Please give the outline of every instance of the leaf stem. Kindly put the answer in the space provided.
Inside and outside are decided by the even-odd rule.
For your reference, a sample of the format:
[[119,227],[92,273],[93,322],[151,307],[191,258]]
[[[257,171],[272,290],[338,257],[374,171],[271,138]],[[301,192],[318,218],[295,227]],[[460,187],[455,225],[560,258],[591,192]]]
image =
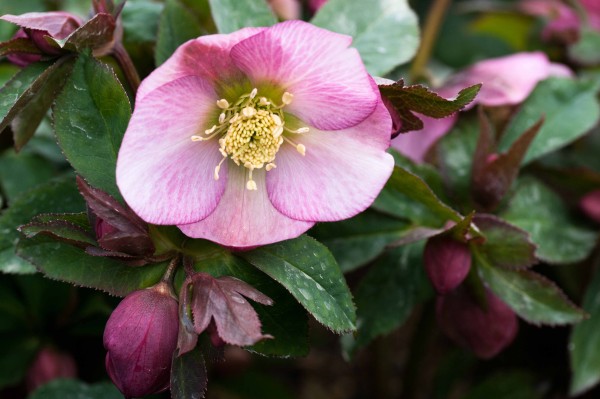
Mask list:
[[140,78],[138,73],[128,53],[121,42],[115,43],[112,53],[113,56],[120,66],[130,87],[135,95],[140,84]]
[[410,77],[412,82],[414,82],[421,78],[426,76],[425,69],[433,48],[441,25],[447,10],[450,4],[450,0],[434,0],[433,4],[428,12],[423,29],[421,44],[410,69]]

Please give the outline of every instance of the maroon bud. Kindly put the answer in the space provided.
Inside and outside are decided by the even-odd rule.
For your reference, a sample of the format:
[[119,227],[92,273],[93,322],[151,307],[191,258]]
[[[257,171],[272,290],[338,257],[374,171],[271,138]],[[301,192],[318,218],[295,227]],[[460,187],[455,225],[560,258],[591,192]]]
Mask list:
[[45,37],[48,36],[58,40],[62,40],[66,38],[81,25],[81,21],[78,17],[66,12],[57,11],[55,12],[47,12],[45,17],[46,19],[45,23],[40,25],[40,28],[44,27],[47,29],[28,29],[27,32],[30,38],[33,42],[44,54],[53,55],[58,55],[62,53],[61,49],[53,46],[48,43]]
[[[21,53],[11,53],[6,56],[9,61],[13,64],[19,67],[25,67],[33,63],[37,62],[41,60],[41,55],[37,54]],[[12,39],[17,39],[28,38],[28,36],[22,28],[15,33]]]
[[96,238],[101,240],[104,236],[109,235],[118,231],[118,229],[113,226],[100,217],[96,217],[94,223]]
[[518,321],[514,312],[505,304],[488,290],[486,290],[487,310],[483,309],[470,294],[466,289],[459,289],[449,294],[437,298],[436,311],[438,325],[447,336],[459,345],[469,349],[479,357],[485,359],[492,358],[513,342],[518,330]]
[[312,13],[316,13],[326,2],[327,4],[327,0],[308,0],[308,5],[309,9]]
[[166,390],[169,386],[171,362],[173,353],[176,348],[179,324],[178,315],[178,304],[169,286],[165,283],[160,283],[155,286],[144,290],[136,291],[126,296],[110,316],[104,332],[104,345],[107,350],[106,361],[106,369],[113,382],[127,398],[140,397],[160,392]]
[[27,373],[26,380],[27,389],[30,393],[37,388],[55,379],[62,378],[75,378],[77,375],[77,369],[76,364],[71,355],[61,352],[50,347],[43,347],[38,353],[30,367]]
[[587,194],[581,198],[580,202],[580,206],[583,211],[593,220],[600,223],[600,190],[596,190]]
[[467,275],[471,266],[471,256],[469,248],[467,244],[456,240],[446,234],[442,234],[428,239],[424,251],[424,263],[426,271],[432,284],[438,293],[443,294],[450,292],[460,285]]

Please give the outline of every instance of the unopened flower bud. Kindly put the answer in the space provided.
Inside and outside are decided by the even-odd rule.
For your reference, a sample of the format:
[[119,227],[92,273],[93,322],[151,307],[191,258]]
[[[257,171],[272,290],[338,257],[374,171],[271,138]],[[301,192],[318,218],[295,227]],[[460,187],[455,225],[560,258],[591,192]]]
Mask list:
[[38,353],[30,367],[27,373],[26,380],[27,389],[30,393],[37,388],[55,379],[62,378],[75,378],[77,374],[77,369],[76,364],[71,355],[59,351],[50,347],[43,347]]
[[424,251],[424,264],[426,271],[433,286],[438,293],[443,294],[450,292],[460,285],[467,275],[471,266],[471,256],[469,248],[467,244],[460,242],[446,235],[440,235],[428,239]]
[[486,289],[487,310],[483,308],[465,289],[459,289],[449,294],[437,297],[436,312],[438,325],[447,336],[459,345],[468,348],[481,358],[492,358],[513,342],[518,330],[518,321],[514,312],[503,302]]
[[166,283],[160,283],[156,286],[143,290],[135,291],[127,296],[112,313],[107,323],[104,333],[104,345],[107,350],[106,361],[106,369],[113,382],[127,398],[140,397],[164,391],[169,387],[171,362],[172,356],[176,348],[179,324],[178,317],[178,303],[172,295],[171,290]]
[[[19,67],[24,67],[30,64],[40,61],[41,55],[37,54],[21,53],[11,53],[6,56],[9,62]],[[28,36],[21,27],[14,35],[11,39],[17,39],[28,38]]]
[[596,190],[587,194],[581,198],[580,202],[580,206],[583,211],[593,220],[600,223],[600,190]]
[[118,229],[111,225],[103,219],[99,217],[98,216],[95,220],[95,226],[94,226],[96,237],[97,239],[101,239],[105,236],[107,235],[118,231]]

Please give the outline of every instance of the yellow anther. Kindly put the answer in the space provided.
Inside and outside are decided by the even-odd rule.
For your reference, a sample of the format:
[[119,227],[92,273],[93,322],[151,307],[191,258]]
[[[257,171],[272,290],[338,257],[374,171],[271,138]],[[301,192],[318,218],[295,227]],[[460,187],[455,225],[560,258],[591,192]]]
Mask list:
[[267,100],[268,99],[264,97],[260,97],[259,101],[259,105],[263,106],[267,106],[271,104],[271,102]]
[[249,96],[250,99],[254,99],[256,97],[258,90],[257,88],[254,88],[251,92]]
[[254,180],[248,180],[246,184],[247,191],[248,190],[253,191],[257,190],[257,186]]
[[303,144],[299,144],[296,146],[296,150],[303,156],[305,156],[306,152],[306,149],[304,145]]
[[294,95],[288,92],[284,92],[284,93],[282,96],[282,102],[284,105],[288,105],[292,102]]
[[273,131],[273,136],[276,138],[280,137],[284,130],[283,126],[277,126]]
[[223,98],[223,99],[218,100],[216,103],[218,107],[222,109],[226,109],[230,106],[228,101],[227,100]]
[[298,129],[297,128],[296,133],[297,133],[301,134],[309,132],[309,128],[307,127],[302,127]]
[[281,118],[276,114],[272,114],[271,117],[276,125],[278,126],[282,126],[283,124]]
[[210,134],[214,132],[217,128],[217,127],[218,126],[214,125],[209,129],[205,130],[205,134],[209,135]]
[[241,112],[244,117],[249,118],[253,117],[256,113],[257,112],[256,109],[250,106],[243,108]]
[[204,139],[203,137],[196,135],[192,135],[191,138],[191,140],[196,142],[197,141],[203,141]]
[[274,163],[270,163],[268,164],[267,164],[265,168],[267,172],[277,167],[276,166]]
[[221,124],[225,121],[226,115],[224,112],[220,114],[219,117],[218,122],[219,120],[219,124]]

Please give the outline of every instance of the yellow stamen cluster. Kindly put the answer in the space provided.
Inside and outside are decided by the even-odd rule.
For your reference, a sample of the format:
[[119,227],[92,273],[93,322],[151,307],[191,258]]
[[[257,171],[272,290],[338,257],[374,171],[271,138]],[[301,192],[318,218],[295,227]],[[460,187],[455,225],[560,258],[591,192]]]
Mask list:
[[246,185],[247,190],[256,190],[257,186],[252,177],[253,170],[265,167],[266,172],[276,168],[275,161],[276,155],[281,145],[285,142],[293,145],[300,154],[305,155],[306,149],[304,145],[295,143],[287,137],[284,136],[284,132],[295,134],[300,134],[308,132],[307,126],[292,130],[285,126],[284,115],[282,109],[293,101],[293,95],[286,91],[282,96],[281,105],[276,105],[270,100],[265,97],[257,97],[258,91],[255,87],[250,93],[243,95],[233,104],[224,98],[219,100],[215,103],[222,111],[219,116],[218,123],[205,131],[205,137],[197,135],[191,137],[191,141],[207,141],[219,135],[219,150],[224,157],[215,168],[214,173],[215,180],[219,179],[220,168],[225,159],[230,158],[236,165],[248,168],[248,179]]

